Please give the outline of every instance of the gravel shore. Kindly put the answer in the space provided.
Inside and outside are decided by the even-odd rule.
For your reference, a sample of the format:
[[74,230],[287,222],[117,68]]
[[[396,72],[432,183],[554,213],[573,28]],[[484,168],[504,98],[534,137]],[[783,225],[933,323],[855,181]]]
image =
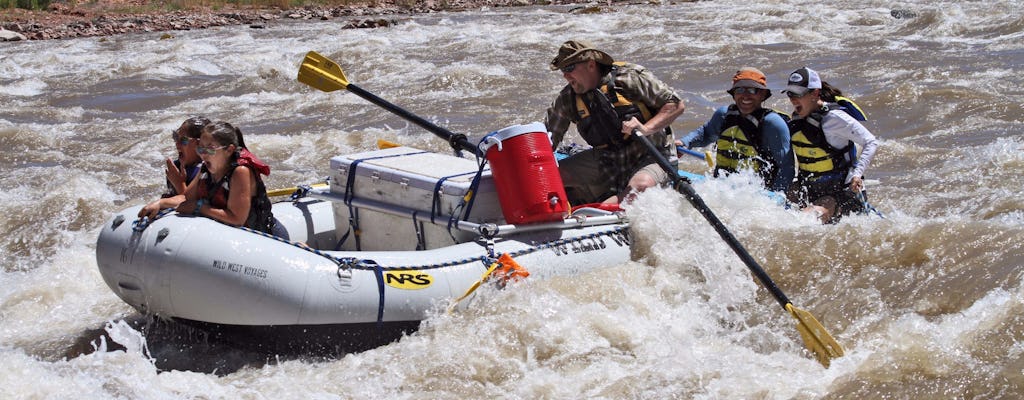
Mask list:
[[[280,20],[329,20],[339,18],[349,18],[349,28],[367,28],[385,26],[394,22],[386,16],[444,11],[458,11],[488,7],[508,7],[538,5],[571,4],[571,1],[533,0],[458,0],[446,1],[426,0],[404,1],[387,0],[340,6],[310,6],[289,9],[271,8],[249,8],[226,5],[216,10],[202,9],[167,11],[149,11],[133,13],[110,11],[129,9],[128,5],[133,5],[137,9],[147,9],[145,0],[101,0],[80,5],[73,3],[53,2],[47,11],[7,10],[0,16],[0,40],[40,40],[100,36],[130,33],[200,29],[209,27],[231,25],[248,25],[253,28],[261,28]],[[596,9],[598,3],[580,5],[579,10]],[[612,2],[601,2],[606,6]]]

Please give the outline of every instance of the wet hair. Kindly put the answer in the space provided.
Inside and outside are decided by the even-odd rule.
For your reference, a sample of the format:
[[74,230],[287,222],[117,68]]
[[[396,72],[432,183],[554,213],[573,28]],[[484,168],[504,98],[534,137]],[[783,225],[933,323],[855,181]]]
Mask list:
[[230,145],[235,145],[238,149],[246,148],[242,132],[236,127],[225,121],[220,121],[206,125],[203,129],[204,132],[209,133],[218,144],[223,146]]
[[820,93],[820,98],[825,101],[830,102],[835,102],[837,96],[844,96],[841,90],[831,85],[824,81],[822,81],[822,87]]
[[184,121],[175,132],[180,134],[183,129],[184,136],[195,139],[199,138],[204,128],[212,122],[208,118],[201,116],[193,116]]

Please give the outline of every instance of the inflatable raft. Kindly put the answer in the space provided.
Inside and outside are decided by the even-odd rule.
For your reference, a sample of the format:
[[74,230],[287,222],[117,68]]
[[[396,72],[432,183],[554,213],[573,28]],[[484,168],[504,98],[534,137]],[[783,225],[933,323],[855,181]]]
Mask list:
[[273,212],[277,223],[272,235],[220,223],[212,219],[168,212],[153,221],[136,219],[141,205],[118,212],[104,225],[97,241],[97,264],[105,282],[117,296],[140,312],[190,323],[217,332],[323,333],[363,343],[389,341],[414,328],[432,311],[454,304],[468,308],[478,292],[472,291],[503,254],[530,273],[528,279],[577,274],[630,260],[628,223],[622,213],[591,208],[570,211],[542,123],[498,130],[482,142],[489,163],[402,147],[397,147],[332,158],[329,187],[300,189],[291,200],[274,203]]

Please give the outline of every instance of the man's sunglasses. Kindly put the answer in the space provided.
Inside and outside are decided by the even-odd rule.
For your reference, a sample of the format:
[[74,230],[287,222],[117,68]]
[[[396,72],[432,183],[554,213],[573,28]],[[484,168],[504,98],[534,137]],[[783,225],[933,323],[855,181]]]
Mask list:
[[732,89],[732,94],[736,95],[737,94],[747,94],[752,95],[757,94],[760,89],[752,87],[738,87]]
[[567,74],[572,72],[575,70],[576,66],[580,64],[581,63],[575,63],[563,67],[559,70],[563,73]]

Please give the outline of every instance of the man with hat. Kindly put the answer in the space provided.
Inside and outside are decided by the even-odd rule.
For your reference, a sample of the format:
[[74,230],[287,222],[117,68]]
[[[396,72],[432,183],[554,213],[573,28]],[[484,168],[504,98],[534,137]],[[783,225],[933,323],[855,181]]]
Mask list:
[[743,67],[734,74],[731,88],[727,91],[733,98],[734,104],[717,108],[710,120],[681,139],[678,143],[686,147],[702,147],[713,143],[717,144],[715,175],[734,173],[743,169],[751,169],[760,175],[767,189],[778,192],[785,192],[793,180],[795,173],[794,161],[790,143],[790,134],[787,125],[788,116],[762,107],[763,102],[771,96],[764,73],[753,67]]
[[681,99],[672,88],[659,80],[646,68],[632,63],[616,62],[606,53],[582,41],[571,40],[562,44],[550,65],[551,69],[562,73],[568,84],[561,91],[546,113],[546,127],[552,134],[553,145],[557,148],[571,124],[575,123],[580,135],[592,148],[561,161],[560,170],[570,202],[576,204],[597,202],[618,203],[630,193],[669,182],[669,174],[657,165],[656,157],[649,153],[642,142],[633,137],[634,131],[649,137],[662,151],[667,158],[675,159],[671,146],[669,126],[685,109]]

